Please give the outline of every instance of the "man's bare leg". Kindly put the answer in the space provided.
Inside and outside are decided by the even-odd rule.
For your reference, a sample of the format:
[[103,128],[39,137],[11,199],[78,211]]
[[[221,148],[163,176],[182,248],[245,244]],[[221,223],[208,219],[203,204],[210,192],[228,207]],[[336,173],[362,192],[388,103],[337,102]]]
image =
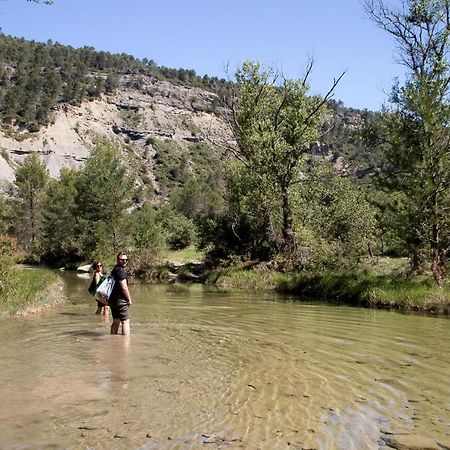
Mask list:
[[122,321],[122,335],[127,336],[131,335],[130,334],[130,323],[129,319]]
[[118,334],[119,326],[121,321],[119,320],[121,319],[113,319],[113,322],[111,326],[111,334]]

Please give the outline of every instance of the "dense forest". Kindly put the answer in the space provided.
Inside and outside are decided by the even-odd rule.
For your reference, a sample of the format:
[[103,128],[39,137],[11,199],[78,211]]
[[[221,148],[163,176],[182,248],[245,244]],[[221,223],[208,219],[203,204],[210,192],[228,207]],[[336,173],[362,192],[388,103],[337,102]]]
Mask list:
[[119,88],[120,77],[126,74],[136,75],[133,82],[139,87],[139,75],[152,76],[169,80],[174,83],[181,83],[214,91],[222,95],[226,94],[229,84],[226,80],[207,76],[200,77],[192,70],[170,68],[158,66],[154,61],[145,59],[141,60],[125,54],[120,55],[96,51],[92,47],[74,48],[49,41],[45,43],[30,41],[0,34],[0,107],[1,120],[4,126],[12,125],[35,132],[42,126],[48,125],[53,108],[59,103],[78,105],[85,101],[105,93],[111,93]]
[[[213,158],[202,173],[186,170],[179,173],[162,203],[146,201],[141,185],[127,169],[126,153],[111,142],[99,140],[82,170],[62,170],[59,179],[50,179],[45,166],[36,154],[28,155],[7,195],[1,198],[1,229],[5,248],[11,248],[16,240],[28,260],[59,265],[107,257],[123,247],[130,251],[135,272],[153,274],[165,248],[179,249],[193,244],[204,252],[209,265],[259,265],[286,272],[316,272],[356,267],[362,260],[387,255],[408,257],[411,274],[430,271],[439,287],[445,282],[449,246],[450,166],[448,124],[450,117],[448,94],[450,68],[445,59],[449,46],[450,28],[442,5],[411,1],[408,13],[401,14],[368,1],[365,8],[374,21],[403,44],[401,56],[410,73],[405,86],[394,85],[390,107],[381,113],[354,111],[333,100],[331,92],[323,96],[310,96],[308,80],[290,80],[257,62],[246,62],[237,70],[233,82],[198,76],[191,70],[159,68],[153,61],[95,51],[91,48],[76,49],[51,42],[43,44],[5,36],[0,37],[1,126],[35,131],[46,126],[57,103],[77,104],[120,88],[120,79],[125,73],[134,75],[132,88],[139,89],[139,76],[144,74],[217,92],[222,107],[218,113],[228,124],[235,140],[224,148],[229,157],[220,163]],[[340,167],[322,155],[324,147],[345,161]],[[209,146],[200,146],[204,161],[208,159]],[[435,46],[422,46],[422,40],[436,42]],[[408,33],[398,33],[398,29],[407,29]]]

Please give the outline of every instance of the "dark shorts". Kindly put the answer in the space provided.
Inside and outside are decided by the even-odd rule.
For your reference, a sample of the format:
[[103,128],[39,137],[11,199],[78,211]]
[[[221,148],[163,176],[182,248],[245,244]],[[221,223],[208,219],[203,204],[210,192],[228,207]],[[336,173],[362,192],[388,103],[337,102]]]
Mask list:
[[120,319],[121,321],[128,320],[129,318],[129,306],[128,302],[124,299],[117,299],[115,300],[110,302],[109,306],[110,306],[111,311],[113,319]]

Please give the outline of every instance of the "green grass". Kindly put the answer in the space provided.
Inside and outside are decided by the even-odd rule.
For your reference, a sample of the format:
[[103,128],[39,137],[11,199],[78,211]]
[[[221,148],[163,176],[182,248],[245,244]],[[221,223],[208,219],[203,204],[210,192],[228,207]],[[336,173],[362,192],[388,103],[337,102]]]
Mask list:
[[379,308],[386,308],[450,314],[450,287],[449,283],[442,289],[438,288],[431,275],[424,275],[412,277],[406,277],[408,263],[406,259],[383,258],[374,263],[364,263],[358,269],[343,271],[288,273],[283,273],[255,268],[236,268],[211,272],[207,275],[207,280],[223,288],[262,290],[267,289],[272,289],[281,293],[293,294],[301,298],[312,298],[325,299],[342,303]]
[[166,259],[171,262],[183,264],[194,261],[203,261],[204,256],[203,253],[197,250],[192,245],[186,248],[181,250],[172,250],[167,252]]
[[350,304],[382,308],[388,308],[429,312],[450,313],[450,286],[446,285],[443,289],[439,289],[430,275],[425,275],[410,277],[405,276],[402,270],[395,266],[389,272],[382,267],[374,267],[370,270],[364,269],[350,271],[296,274],[285,278],[275,289],[281,292],[295,294],[303,297],[324,298]]
[[63,281],[56,272],[46,269],[36,269],[20,269],[10,270],[3,279],[3,290],[0,295],[0,314],[4,316],[10,316],[26,314],[36,312],[54,304],[62,300],[63,296]]

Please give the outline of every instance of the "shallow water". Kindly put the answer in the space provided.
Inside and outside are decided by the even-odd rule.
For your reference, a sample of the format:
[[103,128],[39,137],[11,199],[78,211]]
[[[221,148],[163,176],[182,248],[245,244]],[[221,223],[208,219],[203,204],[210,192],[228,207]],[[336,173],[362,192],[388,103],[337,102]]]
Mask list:
[[191,449],[237,448],[254,449],[377,449],[381,447],[380,431],[414,433],[450,442],[450,357],[448,350],[450,323],[447,319],[330,305],[325,303],[301,303],[273,295],[256,293],[224,293],[202,287],[132,285],[132,335],[130,339],[109,334],[110,319],[94,315],[95,305],[87,292],[89,281],[67,273],[69,303],[31,317],[2,322],[0,329],[1,350],[0,393],[0,448]]

